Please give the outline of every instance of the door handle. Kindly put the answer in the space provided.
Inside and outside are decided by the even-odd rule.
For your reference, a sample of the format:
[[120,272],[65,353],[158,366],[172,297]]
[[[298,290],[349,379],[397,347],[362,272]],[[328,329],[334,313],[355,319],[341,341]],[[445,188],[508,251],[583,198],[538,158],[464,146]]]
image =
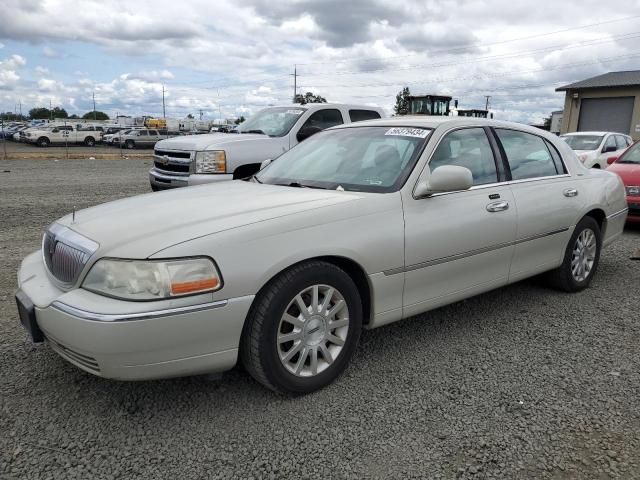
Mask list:
[[486,206],[486,210],[489,212],[498,212],[507,210],[509,207],[509,203],[506,201],[498,201],[500,202],[495,202],[491,203]]
[[574,188],[570,188],[563,191],[564,196],[569,197],[574,197],[578,195],[578,190]]

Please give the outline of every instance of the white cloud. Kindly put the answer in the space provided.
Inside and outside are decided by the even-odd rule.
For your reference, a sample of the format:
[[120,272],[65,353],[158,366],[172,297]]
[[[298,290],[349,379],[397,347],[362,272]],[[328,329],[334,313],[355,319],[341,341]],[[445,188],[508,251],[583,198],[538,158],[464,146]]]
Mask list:
[[35,66],[37,67],[33,70],[39,75],[46,75],[50,74],[49,70],[47,68],[40,66]]
[[57,50],[54,49],[48,46],[45,46],[42,51],[43,55],[48,58],[58,58],[60,55]]

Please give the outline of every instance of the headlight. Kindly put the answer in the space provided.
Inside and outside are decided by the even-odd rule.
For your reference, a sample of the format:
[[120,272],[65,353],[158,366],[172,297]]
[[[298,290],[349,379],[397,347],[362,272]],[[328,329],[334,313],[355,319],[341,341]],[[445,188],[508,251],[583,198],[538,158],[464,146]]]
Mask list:
[[214,150],[210,151],[196,152],[196,173],[201,173],[205,174],[212,173],[226,173],[226,155],[224,151],[220,150]]
[[101,259],[91,269],[84,281],[82,287],[95,293],[127,300],[158,300],[192,294],[214,291],[222,288],[222,279],[216,267],[211,259],[202,257],[185,259],[157,261],[153,260],[146,261],[115,259]]
[[640,196],[640,186],[627,186],[625,187],[626,191],[626,194],[630,196]]

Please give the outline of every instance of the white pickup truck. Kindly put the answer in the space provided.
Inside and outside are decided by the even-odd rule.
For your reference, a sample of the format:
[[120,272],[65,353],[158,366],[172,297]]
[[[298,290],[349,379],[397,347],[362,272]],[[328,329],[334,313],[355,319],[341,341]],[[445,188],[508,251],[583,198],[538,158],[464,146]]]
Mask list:
[[262,162],[268,159],[274,159],[308,137],[324,129],[337,125],[372,119],[382,118],[385,114],[381,108],[359,105],[354,105],[321,103],[303,105],[297,104],[265,108],[238,126],[237,133],[217,133],[177,137],[157,142],[154,149],[154,167],[148,172],[152,191],[248,177],[258,171]]
[[90,147],[94,146],[96,142],[101,141],[103,132],[100,127],[81,125],[74,126],[72,125],[58,125],[54,126],[39,127],[28,129],[25,133],[24,140],[29,143],[33,143],[41,147],[46,147],[57,144],[73,144],[80,143]]

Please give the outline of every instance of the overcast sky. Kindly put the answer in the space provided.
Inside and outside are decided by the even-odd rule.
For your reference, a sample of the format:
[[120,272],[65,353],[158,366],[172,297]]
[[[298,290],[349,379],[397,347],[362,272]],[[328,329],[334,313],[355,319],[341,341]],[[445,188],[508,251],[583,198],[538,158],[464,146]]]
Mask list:
[[408,85],[413,93],[449,94],[458,99],[461,108],[484,108],[485,95],[490,95],[490,108],[496,118],[533,123],[563,106],[563,95],[553,91],[558,86],[609,71],[640,69],[640,0],[499,1],[471,2],[459,0],[310,0],[284,1],[268,0],[202,1],[128,0],[124,1],[2,0],[0,27],[0,111],[12,111],[20,101],[24,113],[35,106],[62,106],[70,113],[82,114],[91,109],[94,92],[98,111],[126,114],[162,114],[162,85],[166,90],[166,116],[181,118],[189,113],[211,119],[252,113],[266,105],[290,102],[293,92],[293,67],[297,63],[299,92],[312,91],[332,101],[379,105],[391,114],[397,91]]

